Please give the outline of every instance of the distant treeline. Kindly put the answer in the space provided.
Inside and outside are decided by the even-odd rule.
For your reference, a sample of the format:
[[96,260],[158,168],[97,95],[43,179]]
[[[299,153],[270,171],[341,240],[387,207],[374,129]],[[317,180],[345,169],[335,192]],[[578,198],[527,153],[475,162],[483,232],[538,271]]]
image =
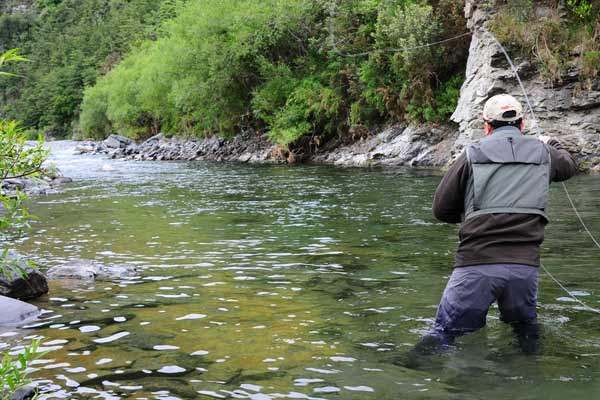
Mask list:
[[57,137],[66,137],[79,130],[78,120],[85,87],[93,86],[99,77],[111,70],[129,50],[141,45],[145,40],[155,40],[159,35],[159,27],[162,22],[174,17],[178,1],[173,0],[0,0],[0,53],[13,48],[20,48],[20,53],[28,58],[29,62],[14,64],[7,69],[23,77],[0,80],[0,116],[19,120],[23,126]]

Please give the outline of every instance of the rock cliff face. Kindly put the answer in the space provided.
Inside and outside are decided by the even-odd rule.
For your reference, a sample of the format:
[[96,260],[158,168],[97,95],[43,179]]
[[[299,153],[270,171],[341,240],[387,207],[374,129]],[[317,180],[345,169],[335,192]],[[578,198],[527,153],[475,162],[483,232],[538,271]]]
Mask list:
[[[562,79],[560,86],[554,86],[542,80],[536,73],[535,69],[528,61],[514,60],[535,114],[539,121],[544,134],[559,138],[576,157],[584,169],[600,170],[600,77],[594,80],[590,91],[577,91],[580,70],[570,70]],[[488,30],[489,24],[494,15],[493,9],[486,0],[466,0],[465,12],[469,29],[473,32],[466,72],[466,79],[462,87],[459,103],[452,117],[453,121],[459,124],[459,133],[453,149],[453,155],[459,154],[465,145],[481,137],[483,132],[481,116],[484,103],[491,96],[501,93],[508,93],[515,96],[525,105],[525,98],[512,69]],[[527,113],[529,133],[537,133],[531,114]]]
[[34,6],[35,0],[4,0],[0,2],[0,12],[5,13],[12,14],[25,12],[29,10]]

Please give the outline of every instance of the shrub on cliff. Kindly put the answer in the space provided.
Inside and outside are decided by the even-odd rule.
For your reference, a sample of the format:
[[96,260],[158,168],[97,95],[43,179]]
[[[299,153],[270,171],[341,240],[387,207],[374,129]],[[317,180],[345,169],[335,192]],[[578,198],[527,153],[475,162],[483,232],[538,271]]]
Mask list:
[[568,71],[579,71],[580,87],[583,90],[591,88],[593,79],[597,77],[600,71],[600,0],[569,0],[565,3],[559,2],[537,4],[527,0],[510,0],[501,6],[495,19],[492,24],[492,29],[499,41],[519,56],[528,58],[534,61],[541,76],[551,83],[560,83]]

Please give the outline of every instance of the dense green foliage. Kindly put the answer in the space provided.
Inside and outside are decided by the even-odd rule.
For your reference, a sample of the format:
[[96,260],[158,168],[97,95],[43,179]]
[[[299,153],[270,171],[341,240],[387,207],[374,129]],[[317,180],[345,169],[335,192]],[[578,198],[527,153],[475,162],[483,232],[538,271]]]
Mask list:
[[[580,88],[584,90],[591,88],[593,80],[597,77],[600,71],[600,0],[567,0],[566,3],[553,1],[535,2],[528,0],[509,0],[500,10],[492,27],[498,39],[505,44],[515,53],[534,60],[543,77],[552,83],[561,82],[567,71],[578,71],[581,79]],[[540,9],[546,10],[542,14],[536,15],[535,9]]]
[[[165,34],[156,41],[147,41],[126,57],[120,65],[86,92],[82,107],[81,126],[90,136],[103,137],[114,130],[135,137],[144,137],[160,131],[199,135],[216,133],[225,136],[249,129],[268,132],[271,139],[285,146],[303,137],[343,135],[355,127],[369,128],[390,120],[439,121],[446,119],[456,105],[469,39],[465,38],[439,46],[403,52],[392,52],[377,50],[419,45],[465,32],[465,22],[462,15],[463,1],[348,0],[335,7],[331,1],[287,0],[225,0],[220,2],[200,1],[190,2],[181,8],[179,16],[163,25]],[[356,57],[339,54],[371,51],[369,55]]]
[[31,62],[16,65],[9,70],[23,78],[0,83],[0,117],[19,120],[26,128],[41,129],[54,136],[64,136],[77,129],[77,120],[85,86],[93,85],[100,75],[109,71],[133,45],[144,39],[157,38],[159,22],[174,17],[178,0],[39,0],[35,1],[21,0],[11,0],[0,6],[2,13],[0,17],[0,52],[17,47]]
[[[6,0],[0,22],[0,51],[19,46],[31,61],[9,71],[24,77],[0,85],[0,116],[21,119],[23,126],[58,136],[104,137],[115,131],[140,139],[158,132],[197,136],[217,134],[225,137],[243,131],[267,133],[272,140],[283,145],[302,146],[321,143],[325,137],[346,138],[348,133],[363,133],[391,121],[424,122],[446,121],[456,105],[468,50],[469,36],[431,47],[418,46],[464,33],[467,27],[463,15],[463,0],[225,0]],[[533,58],[546,79],[559,82],[566,71],[576,68],[582,73],[581,89],[585,90],[598,75],[600,62],[600,1],[591,0],[546,1],[512,0],[488,3],[500,9],[492,27],[500,41],[510,46],[513,53]],[[416,49],[404,51],[393,50],[407,47]]]

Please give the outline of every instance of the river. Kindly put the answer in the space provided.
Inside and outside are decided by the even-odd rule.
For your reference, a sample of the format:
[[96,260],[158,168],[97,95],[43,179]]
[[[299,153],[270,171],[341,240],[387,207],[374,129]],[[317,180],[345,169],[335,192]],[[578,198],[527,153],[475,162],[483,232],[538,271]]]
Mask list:
[[[578,306],[545,275],[540,276],[539,313],[543,328],[542,350],[538,356],[521,355],[508,327],[499,321],[496,307],[491,309],[486,329],[460,339],[452,352],[428,358],[418,369],[406,368],[398,361],[432,325],[436,307],[449,274],[457,241],[457,227],[436,222],[431,215],[432,194],[442,175],[434,170],[386,170],[342,169],[326,166],[260,166],[216,163],[136,162],[72,155],[72,142],[53,144],[52,161],[75,182],[62,187],[58,193],[31,199],[30,211],[39,217],[25,233],[12,239],[12,246],[37,261],[43,269],[74,259],[92,259],[104,263],[138,266],[139,275],[113,282],[51,282],[50,294],[33,302],[47,311],[42,322],[26,329],[0,331],[0,349],[14,353],[33,338],[40,338],[49,353],[36,362],[33,376],[45,391],[40,398],[167,399],[215,398],[292,399],[592,399],[600,394],[600,316]],[[566,286],[592,307],[600,307],[600,252],[583,233],[559,185],[551,191],[551,220],[543,250],[544,263]],[[588,226],[600,236],[600,176],[578,176],[567,184]]]

